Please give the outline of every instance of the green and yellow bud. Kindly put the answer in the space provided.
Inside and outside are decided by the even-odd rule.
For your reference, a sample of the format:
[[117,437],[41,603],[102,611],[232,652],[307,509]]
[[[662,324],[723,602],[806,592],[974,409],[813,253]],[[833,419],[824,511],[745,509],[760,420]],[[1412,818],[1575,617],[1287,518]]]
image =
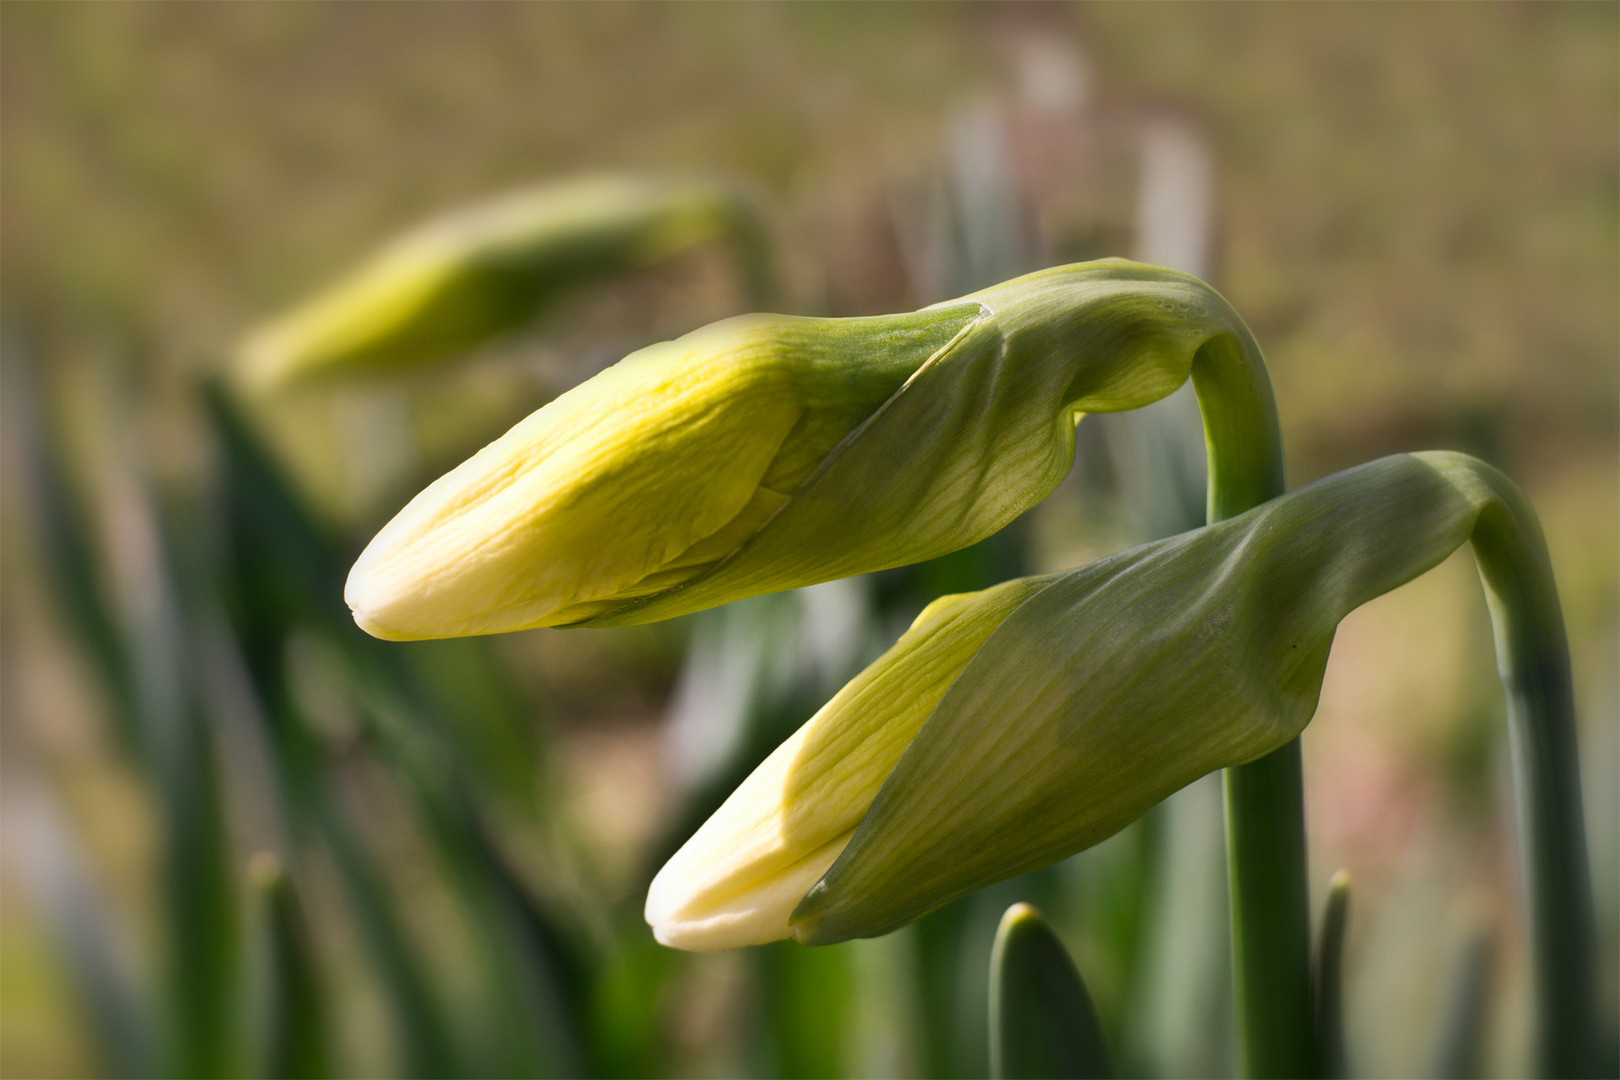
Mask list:
[[597,177],[542,187],[473,205],[427,223],[393,241],[340,282],[247,336],[238,351],[239,368],[250,385],[271,386],[357,371],[401,368],[446,358],[530,322],[572,289],[615,274],[646,268],[689,248],[719,239],[736,243],[751,276],[763,273],[763,238],[750,207],[733,192],[706,182]]
[[975,593],[943,597],[928,606],[896,644],[846,686],[760,765],[655,877],[644,912],[661,943],[683,949],[711,949],[769,942],[789,936],[788,918],[807,890],[820,879],[849,841],[882,783],[952,682],[1004,619],[1049,580],[1029,577]]
[[1250,391],[1270,395],[1252,341],[1231,308],[1205,284],[1183,274],[1116,260],[1046,270],[915,313],[859,319],[815,319],[760,315],[728,320],[638,352],[546,406],[415,498],[372,542],[352,571],[346,595],[359,625],[379,637],[422,638],[498,632],[550,625],[627,625],[662,620],[750,596],[922,561],[965,547],[995,532],[1052,490],[1072,464],[1075,422],[1082,413],[1132,409],[1164,397],[1187,379],[1197,359],[1216,352]]
[[1314,713],[1335,628],[1352,609],[1426,571],[1470,539],[1480,521],[1538,551],[1539,530],[1517,490],[1496,470],[1463,455],[1437,453],[1391,457],[1337,475],[1215,525],[1127,551],[1079,569],[938,601],[891,651],[854,681],[759,769],[658,876],[646,912],[661,941],[683,947],[720,948],[791,936],[812,945],[886,933],[961,895],[1062,859],[1111,835],[1169,794],[1208,772],[1256,759],[1297,737]]

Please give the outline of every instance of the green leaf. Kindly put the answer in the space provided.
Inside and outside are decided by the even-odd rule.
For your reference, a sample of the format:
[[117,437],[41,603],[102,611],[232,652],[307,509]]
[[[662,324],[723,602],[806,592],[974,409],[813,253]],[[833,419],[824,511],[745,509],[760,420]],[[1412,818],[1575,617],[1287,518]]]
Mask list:
[[1063,945],[1039,912],[1028,904],[1014,904],[1004,915],[996,936],[990,967],[990,1073],[998,1080],[1022,1078],[1106,1078],[1114,1075],[1103,1034],[1084,983]]
[[1331,879],[1320,932],[1316,971],[1315,1015],[1316,1037],[1322,1076],[1327,1080],[1339,1080],[1347,1075],[1343,991],[1343,954],[1350,895],[1350,876],[1341,869]]
[[326,1021],[327,997],[322,987],[307,926],[292,884],[284,868],[275,857],[262,853],[250,863],[249,879],[253,889],[261,971],[259,1010],[260,1075],[304,1079],[334,1075]]
[[1428,1059],[1427,1075],[1446,1080],[1470,1080],[1484,1075],[1482,1060],[1485,1052],[1493,984],[1494,950],[1490,935],[1482,926],[1471,930],[1453,964],[1443,993],[1441,1009]]

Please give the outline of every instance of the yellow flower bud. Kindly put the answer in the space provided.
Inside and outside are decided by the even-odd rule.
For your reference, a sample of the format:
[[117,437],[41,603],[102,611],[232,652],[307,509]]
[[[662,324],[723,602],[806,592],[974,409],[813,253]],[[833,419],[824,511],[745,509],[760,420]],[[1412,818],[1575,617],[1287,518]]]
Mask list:
[[733,193],[705,182],[596,178],[536,188],[466,207],[422,225],[391,243],[339,283],[246,337],[237,355],[245,380],[266,387],[361,370],[405,367],[447,357],[530,322],[573,287],[613,274],[649,266],[678,252],[717,238],[738,242],[750,273],[759,273],[762,239],[749,207]]
[[660,941],[685,948],[720,948],[786,938],[817,944],[886,933],[967,892],[1057,861],[1113,834],[1170,793],[1210,771],[1256,759],[1298,736],[1315,711],[1335,626],[1350,610],[1432,568],[1463,543],[1487,514],[1533,531],[1534,520],[1511,484],[1492,468],[1460,454],[1403,455],[1354,468],[1218,524],[1130,550],[1082,568],[936,601],[897,645],[854,681],[754,773],[659,874],[646,913]]
[[497,632],[546,625],[626,625],[660,620],[750,596],[925,560],[969,545],[998,530],[1057,486],[1073,460],[1074,424],[1082,412],[1139,408],[1180,386],[1206,346],[1235,343],[1239,363],[1259,363],[1237,315],[1206,285],[1184,274],[1115,260],[1042,271],[917,313],[858,319],[813,319],[761,315],[728,320],[639,352],[552,402],[418,496],[374,540],[351,572],[346,596],[360,626],[381,637],[420,638]]
[[768,942],[788,936],[788,917],[808,889],[825,873],[849,840],[881,784],[954,679],[988,637],[1015,608],[1049,581],[1044,578],[1019,579],[976,593],[943,597],[928,606],[898,642],[850,683],[754,771],[658,874],[650,888],[644,914],[662,943],[683,949],[707,949]]
[[725,559],[780,511],[822,459],[887,400],[918,366],[976,318],[976,308],[959,307],[898,321],[879,319],[818,320],[780,316],[742,316],[639,351],[551,402],[421,493],[375,537],[352,569],[344,594],[358,624],[374,636],[398,639],[458,636],[579,622],[689,582]]

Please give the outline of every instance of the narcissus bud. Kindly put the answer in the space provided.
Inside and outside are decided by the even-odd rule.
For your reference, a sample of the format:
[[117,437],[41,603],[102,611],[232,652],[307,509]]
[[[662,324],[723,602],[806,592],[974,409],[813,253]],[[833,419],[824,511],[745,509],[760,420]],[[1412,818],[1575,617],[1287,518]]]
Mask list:
[[1495,537],[1541,552],[1534,515],[1509,481],[1489,466],[1460,454],[1437,453],[1396,456],[1346,471],[1218,524],[1118,554],[1082,568],[935,602],[895,647],[859,677],[766,762],[667,865],[648,896],[647,916],[660,940],[686,948],[719,948],[790,937],[815,945],[888,932],[967,892],[1057,861],[1111,835],[1170,793],[1210,771],[1256,759],[1298,736],[1314,713],[1335,628],[1347,612],[1438,564],[1488,521]]
[[786,936],[789,914],[849,841],[882,783],[951,683],[1005,618],[1052,579],[1027,577],[974,593],[943,597],[929,605],[896,644],[845,687],[761,765],[656,876],[647,898],[646,916],[661,943],[679,948],[708,949],[769,942]]
[[392,242],[343,280],[248,336],[237,355],[245,379],[261,387],[369,369],[406,367],[450,356],[532,321],[572,288],[614,274],[645,268],[688,248],[720,238],[737,244],[748,274],[760,274],[763,238],[750,207],[734,193],[708,182],[596,177],[546,186],[471,205],[425,224]]
[[[1047,270],[914,313],[852,320],[751,316],[728,320],[634,354],[541,409],[418,496],[374,539],[352,571],[345,594],[360,626],[379,637],[420,638],[489,633],[552,625],[627,625],[664,619],[750,596],[926,560],[988,537],[1052,490],[1072,464],[1075,422],[1082,412],[1133,409],[1164,396],[1187,379],[1199,359],[1265,405],[1256,414],[1271,417],[1269,390],[1252,340],[1231,308],[1209,286],[1180,273],[1114,260]],[[1243,425],[1205,418],[1231,447],[1251,437]],[[1276,438],[1273,430],[1251,435],[1258,446]]]

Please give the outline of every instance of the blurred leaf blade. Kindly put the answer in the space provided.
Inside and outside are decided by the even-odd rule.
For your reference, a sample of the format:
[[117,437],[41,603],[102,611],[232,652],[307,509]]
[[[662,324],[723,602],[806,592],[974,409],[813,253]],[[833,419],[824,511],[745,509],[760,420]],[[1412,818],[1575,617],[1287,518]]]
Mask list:
[[182,1075],[223,1075],[240,1067],[236,1012],[239,948],[235,890],[227,854],[229,847],[211,738],[199,725],[194,727],[172,774],[162,781],[166,838],[165,853],[166,913],[173,970],[178,1045],[175,1069]]
[[762,1072],[788,1080],[811,1080],[849,1075],[845,1037],[851,1025],[852,975],[848,952],[845,948],[808,949],[781,941],[757,950],[755,968],[761,985],[760,1006],[762,1013],[755,1035],[766,1043],[759,1060]]
[[74,641],[103,683],[120,748],[137,757],[145,752],[134,673],[115,614],[103,588],[106,577],[93,537],[97,534],[67,463],[66,436],[56,404],[40,394],[27,359],[9,360],[5,363],[7,395],[6,418],[22,465],[31,519],[37,531],[37,546],[55,602]]
[[1487,1037],[1494,951],[1491,936],[1482,928],[1475,928],[1466,939],[1449,974],[1429,1060],[1428,1075],[1447,1080],[1468,1080],[1485,1075],[1482,1067]]
[[8,809],[11,856],[17,859],[25,883],[48,925],[82,1015],[94,1057],[105,1075],[117,1077],[153,1077],[161,1075],[156,1019],[138,983],[129,972],[115,940],[110,910],[89,877],[81,849],[48,791],[25,782]]
[[379,978],[393,1017],[403,1072],[410,1077],[425,1078],[460,1075],[458,1056],[449,1024],[420,960],[399,921],[382,879],[340,815],[334,811],[329,794],[318,811],[322,832],[339,873],[362,941]]
[[261,1056],[256,1068],[261,1075],[299,1080],[314,1080],[335,1075],[328,1029],[328,998],[320,978],[306,921],[293,885],[284,867],[272,856],[260,854],[248,868],[255,895],[255,913],[264,969],[259,1034]]
[[1320,931],[1316,969],[1316,1018],[1318,1053],[1322,1075],[1329,1080],[1339,1080],[1347,1075],[1344,1015],[1343,958],[1350,900],[1350,876],[1340,869],[1331,880]]

